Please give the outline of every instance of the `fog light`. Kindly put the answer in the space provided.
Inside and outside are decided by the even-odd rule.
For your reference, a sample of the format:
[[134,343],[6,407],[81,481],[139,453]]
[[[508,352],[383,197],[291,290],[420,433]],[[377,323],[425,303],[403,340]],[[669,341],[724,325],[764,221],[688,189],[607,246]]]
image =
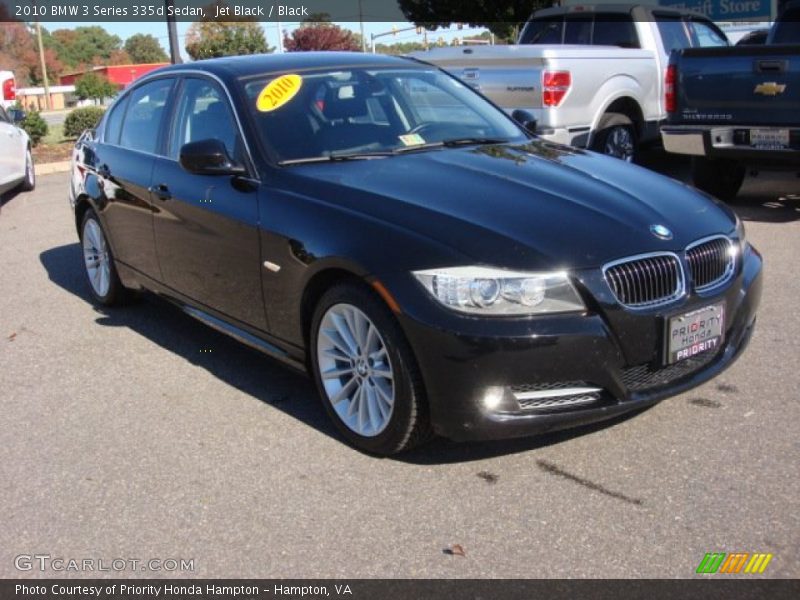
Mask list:
[[502,387],[496,386],[487,388],[482,401],[484,407],[488,410],[496,410],[502,402],[504,395],[504,388]]

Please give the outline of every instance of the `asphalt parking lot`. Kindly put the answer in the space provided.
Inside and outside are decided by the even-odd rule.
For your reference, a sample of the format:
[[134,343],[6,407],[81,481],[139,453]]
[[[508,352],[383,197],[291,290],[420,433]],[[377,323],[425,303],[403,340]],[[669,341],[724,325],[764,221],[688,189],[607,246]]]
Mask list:
[[[800,577],[800,440],[800,339],[798,258],[800,254],[800,179],[748,180],[735,207],[766,262],[764,295],[755,336],[742,359],[716,380],[637,415],[592,428],[509,442],[458,444],[440,440],[395,459],[375,459],[349,448],[336,434],[308,381],[150,296],[126,309],[104,310],[91,305],[66,192],[67,174],[40,177],[36,192],[7,196],[0,210],[0,412],[0,577],[108,576],[277,577],[692,577],[706,551],[773,553],[764,577]],[[68,559],[194,559],[194,571],[64,572],[16,569],[15,556],[37,554]],[[648,162],[674,176],[685,177],[685,163],[655,155]],[[465,556],[450,551],[458,543]]]

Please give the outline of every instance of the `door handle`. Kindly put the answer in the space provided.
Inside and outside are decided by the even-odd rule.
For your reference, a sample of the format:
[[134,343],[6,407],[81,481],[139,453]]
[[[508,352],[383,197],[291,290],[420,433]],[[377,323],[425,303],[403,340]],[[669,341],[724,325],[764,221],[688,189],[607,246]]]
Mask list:
[[166,184],[158,184],[150,187],[148,191],[156,196],[159,200],[164,201],[171,200],[172,196]]
[[756,71],[760,73],[784,73],[787,69],[787,61],[783,60],[758,60]]

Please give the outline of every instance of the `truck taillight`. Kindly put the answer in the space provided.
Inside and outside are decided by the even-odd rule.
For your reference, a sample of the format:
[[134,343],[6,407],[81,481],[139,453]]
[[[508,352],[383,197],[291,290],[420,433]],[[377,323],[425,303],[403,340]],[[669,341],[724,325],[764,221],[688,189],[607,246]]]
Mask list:
[[542,78],[542,104],[546,107],[554,107],[559,105],[568,92],[571,85],[571,75],[569,71],[544,71]]
[[9,78],[3,82],[2,88],[3,96],[2,100],[8,101],[12,101],[16,100],[16,93],[15,82],[13,78]]
[[676,109],[676,98],[675,87],[677,76],[677,70],[675,65],[669,65],[665,73],[664,92],[664,98],[665,110],[668,112],[674,112]]

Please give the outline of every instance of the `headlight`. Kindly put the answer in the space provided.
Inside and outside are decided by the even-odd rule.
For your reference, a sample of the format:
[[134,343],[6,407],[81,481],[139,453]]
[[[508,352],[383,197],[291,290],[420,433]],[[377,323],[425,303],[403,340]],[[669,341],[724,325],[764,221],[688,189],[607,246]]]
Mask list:
[[525,315],[579,311],[586,308],[564,272],[529,273],[508,271],[477,266],[436,269],[413,272],[415,276],[437,301],[451,309],[466,313],[490,316]]
[[745,227],[743,221],[736,215],[736,235],[738,239],[741,253],[743,253],[746,248],[747,243],[746,240]]

